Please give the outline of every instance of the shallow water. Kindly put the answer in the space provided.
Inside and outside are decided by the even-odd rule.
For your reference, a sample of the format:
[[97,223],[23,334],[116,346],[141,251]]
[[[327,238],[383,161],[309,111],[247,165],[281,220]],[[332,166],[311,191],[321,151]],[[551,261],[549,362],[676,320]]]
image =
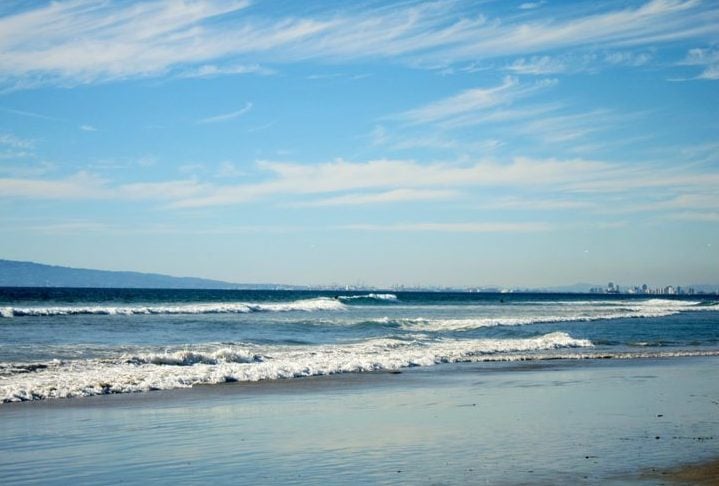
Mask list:
[[399,375],[383,373],[344,375],[280,381],[264,384],[230,384],[154,393],[93,397],[82,400],[54,400],[24,404],[7,404],[0,409],[4,437],[0,449],[0,476],[13,483],[88,484],[201,482],[206,480],[222,483],[498,484],[617,483],[635,481],[641,470],[709,459],[719,453],[719,380],[715,380],[719,358],[677,358],[658,360],[553,361],[522,363],[465,363],[409,370]]
[[661,299],[644,296],[594,296],[570,294],[364,293],[335,294],[324,292],[68,289],[0,289],[0,399],[6,402],[183,388],[204,384],[266,380],[408,368],[462,362],[579,359],[605,357],[628,359],[719,355],[719,306],[714,296]]

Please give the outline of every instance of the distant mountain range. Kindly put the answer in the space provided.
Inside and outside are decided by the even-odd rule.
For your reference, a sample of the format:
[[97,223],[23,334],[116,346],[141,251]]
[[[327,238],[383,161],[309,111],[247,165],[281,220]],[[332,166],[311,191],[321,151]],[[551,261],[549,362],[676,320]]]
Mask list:
[[[320,289],[329,290],[336,287],[319,287],[273,284],[234,283],[208,279],[189,277],[178,277],[159,274],[124,271],[110,271],[76,268],[0,259],[0,287],[70,287],[93,288],[154,288],[177,289],[258,289],[315,290]],[[528,289],[518,289],[514,291],[531,292],[550,292],[587,293],[590,288],[603,286],[589,283],[578,283],[573,285]],[[698,284],[685,286],[694,288],[698,292],[717,292],[719,284]],[[449,288],[436,289],[428,287],[410,289],[417,291],[431,291],[435,290],[452,291],[466,291],[461,288]],[[481,291],[500,292],[502,288],[486,288]],[[358,287],[352,290],[363,290]],[[371,290],[378,290],[373,288],[367,288]]]
[[177,277],[159,274],[122,271],[109,271],[74,268],[0,259],[0,287],[73,287],[96,288],[157,288],[180,289],[260,289],[291,288],[293,287],[265,284],[239,284],[207,279],[188,277]]

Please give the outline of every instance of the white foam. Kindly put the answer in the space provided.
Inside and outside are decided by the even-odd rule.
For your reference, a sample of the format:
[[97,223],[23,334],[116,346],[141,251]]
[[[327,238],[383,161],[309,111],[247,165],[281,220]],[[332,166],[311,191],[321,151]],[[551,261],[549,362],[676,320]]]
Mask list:
[[369,294],[346,296],[339,296],[338,298],[341,300],[371,299],[383,301],[397,301],[398,299],[397,295],[386,293],[369,293]]
[[[719,306],[700,306],[698,302],[679,301],[660,299],[653,299],[645,301],[594,302],[594,307],[588,306],[592,301],[582,301],[571,307],[568,302],[550,311],[556,313],[550,314],[545,308],[542,312],[535,312],[530,309],[524,309],[525,316],[499,316],[456,319],[432,319],[418,318],[397,320],[401,329],[407,330],[431,332],[456,331],[466,331],[485,327],[506,326],[519,326],[537,324],[568,322],[584,322],[633,318],[647,318],[664,317],[684,312],[710,311],[719,309]],[[385,324],[390,321],[386,319],[376,321]]]
[[[313,346],[276,346],[263,349],[255,345],[216,345],[134,356],[122,356],[115,359],[89,359],[39,363],[32,366],[3,364],[11,372],[0,381],[0,398],[3,402],[72,397],[190,387],[199,384],[220,383],[230,381],[254,381],[340,373],[392,370],[413,366],[429,366],[440,363],[484,360],[488,357],[575,347],[591,347],[591,341],[573,338],[566,333],[556,332],[534,338],[514,339],[443,340],[432,342],[383,338],[353,344]],[[22,372],[12,373],[13,368]]]
[[40,307],[5,307],[0,310],[0,314],[4,317],[23,316],[52,316],[85,314],[90,315],[123,315],[154,314],[213,314],[258,312],[323,311],[343,310],[347,307],[336,299],[320,297],[318,298],[276,303],[208,303],[169,305],[126,306],[62,306]]

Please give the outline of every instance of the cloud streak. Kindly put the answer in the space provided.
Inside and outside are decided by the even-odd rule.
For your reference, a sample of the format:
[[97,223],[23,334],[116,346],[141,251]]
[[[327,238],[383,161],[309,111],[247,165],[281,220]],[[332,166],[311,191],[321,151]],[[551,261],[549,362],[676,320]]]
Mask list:
[[498,233],[533,232],[548,231],[554,228],[552,225],[542,222],[522,222],[518,223],[508,222],[473,222],[451,223],[420,222],[422,223],[407,223],[383,225],[371,224],[358,224],[341,226],[341,228],[350,230],[363,231],[396,232],[430,232],[453,233]]
[[714,47],[712,48],[695,48],[690,50],[685,58],[680,64],[682,65],[699,66],[703,68],[703,71],[694,79],[713,80],[719,80],[719,47]]
[[[244,0],[228,1],[209,0],[189,2],[162,1],[111,3],[94,0],[76,0],[47,4],[0,17],[0,77],[7,90],[49,84],[71,85],[168,74],[187,77],[202,77],[233,74],[268,74],[260,63],[292,63],[311,58],[339,62],[372,58],[393,59],[403,63],[432,62],[473,62],[505,56],[534,55],[562,48],[585,49],[613,46],[642,46],[691,39],[713,42],[717,40],[716,25],[719,20],[719,8],[712,3],[689,0],[652,0],[632,8],[608,9],[588,14],[580,7],[564,9],[560,17],[543,17],[544,9],[527,9],[522,17],[489,18],[451,2],[414,3],[385,6],[354,5],[340,9],[315,9],[284,17],[265,17]],[[517,72],[529,70],[557,71],[539,57],[516,65]]]
[[459,192],[452,190],[436,190],[396,189],[394,190],[376,193],[355,193],[329,198],[293,204],[297,207],[320,207],[337,206],[370,205],[404,202],[433,201],[453,199],[459,196]]
[[448,128],[478,123],[483,119],[490,119],[499,112],[490,110],[501,108],[507,110],[506,106],[517,100],[528,96],[536,92],[553,86],[557,81],[548,79],[537,82],[523,85],[515,78],[507,76],[499,86],[488,88],[475,88],[463,91],[457,94],[402,113],[396,117],[411,124],[436,123]]
[[247,113],[252,109],[253,105],[251,102],[247,102],[243,108],[239,110],[203,118],[197,121],[198,124],[210,124],[224,122],[232,120],[237,118]]
[[[170,209],[206,208],[269,201],[273,204],[307,207],[349,206],[458,201],[480,189],[503,189],[504,198],[479,204],[484,210],[508,210],[524,208],[551,210],[561,209],[610,213],[612,208],[622,207],[625,212],[702,209],[715,211],[718,202],[713,192],[719,184],[719,171],[694,172],[679,168],[662,169],[649,165],[627,167],[619,164],[579,159],[536,159],[518,157],[504,163],[482,161],[468,164],[446,163],[421,164],[411,160],[374,160],[366,162],[335,161],[319,164],[278,163],[268,161],[257,163],[263,180],[238,184],[216,184],[192,179],[116,184],[84,171],[61,179],[0,178],[0,197],[4,199],[22,199],[155,201]],[[604,197],[626,201],[619,205],[603,205]],[[523,198],[510,196],[508,191],[519,191]]]

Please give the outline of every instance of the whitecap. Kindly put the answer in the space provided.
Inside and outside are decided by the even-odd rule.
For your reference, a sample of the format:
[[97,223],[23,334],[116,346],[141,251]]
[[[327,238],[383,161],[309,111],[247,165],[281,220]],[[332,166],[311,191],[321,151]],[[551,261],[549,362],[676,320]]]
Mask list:
[[563,332],[556,332],[531,338],[511,339],[444,340],[432,341],[380,338],[352,344],[312,346],[271,346],[263,349],[256,345],[229,346],[209,345],[160,353],[150,353],[106,359],[86,359],[35,363],[32,373],[11,364],[4,364],[8,372],[0,383],[0,400],[6,402],[53,398],[65,398],[113,393],[124,393],[189,387],[200,384],[210,384],[231,381],[252,381],[383,370],[394,370],[415,366],[430,366],[442,363],[481,361],[492,356],[570,348],[592,347],[592,343],[584,339],[576,339]]

